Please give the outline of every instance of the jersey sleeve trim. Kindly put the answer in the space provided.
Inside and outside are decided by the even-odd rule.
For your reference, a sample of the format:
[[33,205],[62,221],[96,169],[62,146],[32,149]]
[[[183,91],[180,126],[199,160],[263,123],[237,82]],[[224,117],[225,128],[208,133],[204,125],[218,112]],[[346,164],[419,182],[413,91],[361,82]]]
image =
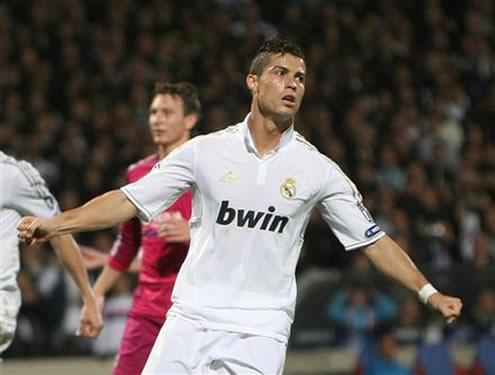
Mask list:
[[128,271],[128,267],[124,266],[117,261],[114,257],[110,257],[107,264],[108,264],[108,266],[115,270],[123,273]]
[[[333,171],[334,169],[344,180],[347,183],[351,190],[354,198],[357,202],[362,202],[362,196],[361,194],[354,183],[346,174],[340,167],[339,165],[325,155],[321,154],[322,158],[333,167]],[[332,173],[328,173],[327,178],[329,178],[331,174]]]
[[377,234],[371,239],[364,241],[359,242],[346,246],[345,248],[346,252],[348,250],[353,250],[367,246],[375,242],[386,234],[386,233],[382,231]]
[[138,202],[124,186],[120,189],[126,196],[133,205],[138,209],[139,213],[138,212],[138,217],[145,222],[147,223],[151,222],[152,214],[148,211],[140,204]]

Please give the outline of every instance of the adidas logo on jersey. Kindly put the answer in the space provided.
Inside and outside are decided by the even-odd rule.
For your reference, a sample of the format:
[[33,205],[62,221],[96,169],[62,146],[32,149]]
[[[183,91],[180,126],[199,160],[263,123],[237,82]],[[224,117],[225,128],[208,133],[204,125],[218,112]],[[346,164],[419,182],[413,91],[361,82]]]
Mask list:
[[229,207],[229,201],[223,200],[221,204],[216,223],[222,225],[228,225],[235,221],[238,227],[258,228],[261,230],[267,230],[273,232],[277,231],[282,234],[289,220],[288,217],[273,214],[276,211],[274,206],[268,206],[268,212],[258,212],[251,210],[237,209]]
[[221,182],[232,183],[236,180],[236,177],[234,173],[230,171],[223,176],[222,176],[220,180]]

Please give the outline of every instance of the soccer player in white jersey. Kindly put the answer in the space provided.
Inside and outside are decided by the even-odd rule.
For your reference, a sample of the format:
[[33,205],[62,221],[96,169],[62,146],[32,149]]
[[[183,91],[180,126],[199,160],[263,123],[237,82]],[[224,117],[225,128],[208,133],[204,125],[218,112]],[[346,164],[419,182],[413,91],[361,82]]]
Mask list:
[[[24,161],[19,161],[0,151],[0,354],[7,349],[14,337],[17,316],[21,303],[21,295],[17,280],[20,265],[18,241],[16,226],[23,215],[37,215],[41,217],[50,217],[60,213],[57,202],[48,189],[44,181],[36,169],[30,164]],[[98,309],[94,295],[88,281],[87,273],[78,248],[71,234],[51,238],[51,243],[59,257],[68,269],[76,283],[84,300],[84,304],[80,317],[80,324],[78,331],[83,335],[90,337],[96,337],[103,325],[101,315]]]
[[361,196],[355,186],[333,162],[321,154],[294,130],[294,120],[303,98],[305,87],[306,66],[301,49],[288,41],[278,39],[264,42],[252,62],[246,81],[252,95],[251,111],[243,122],[216,133],[198,137],[186,143],[156,165],[148,175],[139,181],[96,198],[83,206],[51,219],[27,218],[18,226],[19,237],[27,242],[47,239],[56,234],[109,227],[137,215],[147,221],[160,213],[187,189],[193,190],[193,213],[190,221],[191,235],[190,250],[177,278],[172,297],[173,304],[146,364],[143,374],[189,374],[193,373],[244,374],[278,374],[282,372],[296,297],[295,270],[311,210],[315,206],[319,208],[324,218],[347,250],[361,248],[378,269],[401,283],[451,323],[460,313],[462,304],[459,299],[441,294],[430,284],[402,249],[377,226],[362,203]]

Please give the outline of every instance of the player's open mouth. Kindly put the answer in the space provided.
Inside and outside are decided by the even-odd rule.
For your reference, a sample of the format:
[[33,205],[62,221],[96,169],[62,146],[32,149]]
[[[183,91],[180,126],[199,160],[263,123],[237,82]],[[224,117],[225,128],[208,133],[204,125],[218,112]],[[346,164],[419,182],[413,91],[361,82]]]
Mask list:
[[285,104],[289,106],[294,106],[296,101],[296,99],[294,95],[287,95],[281,98],[284,103]]

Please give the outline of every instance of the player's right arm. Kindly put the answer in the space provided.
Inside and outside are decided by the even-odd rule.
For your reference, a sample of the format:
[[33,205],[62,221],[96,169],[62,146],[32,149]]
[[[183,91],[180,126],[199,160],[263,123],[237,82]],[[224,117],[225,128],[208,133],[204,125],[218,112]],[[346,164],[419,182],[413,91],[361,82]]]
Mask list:
[[34,217],[27,217],[20,221],[18,228],[18,236],[20,240],[28,244],[34,241],[45,241],[57,235],[83,231],[98,230],[114,226],[139,214],[141,219],[148,221],[162,212],[169,206],[194,183],[195,157],[195,147],[198,136],[175,150],[164,159],[155,165],[151,172],[139,181],[125,186],[120,190],[114,190],[97,197],[80,207],[65,212],[50,219],[42,219]]
[[77,232],[98,230],[114,226],[139,214],[137,208],[130,202],[122,191],[118,190],[113,190],[97,197],[80,207],[65,212],[54,217],[45,219],[34,217],[25,217],[19,223],[17,228],[19,240],[29,244],[35,241],[45,241],[55,236]]

